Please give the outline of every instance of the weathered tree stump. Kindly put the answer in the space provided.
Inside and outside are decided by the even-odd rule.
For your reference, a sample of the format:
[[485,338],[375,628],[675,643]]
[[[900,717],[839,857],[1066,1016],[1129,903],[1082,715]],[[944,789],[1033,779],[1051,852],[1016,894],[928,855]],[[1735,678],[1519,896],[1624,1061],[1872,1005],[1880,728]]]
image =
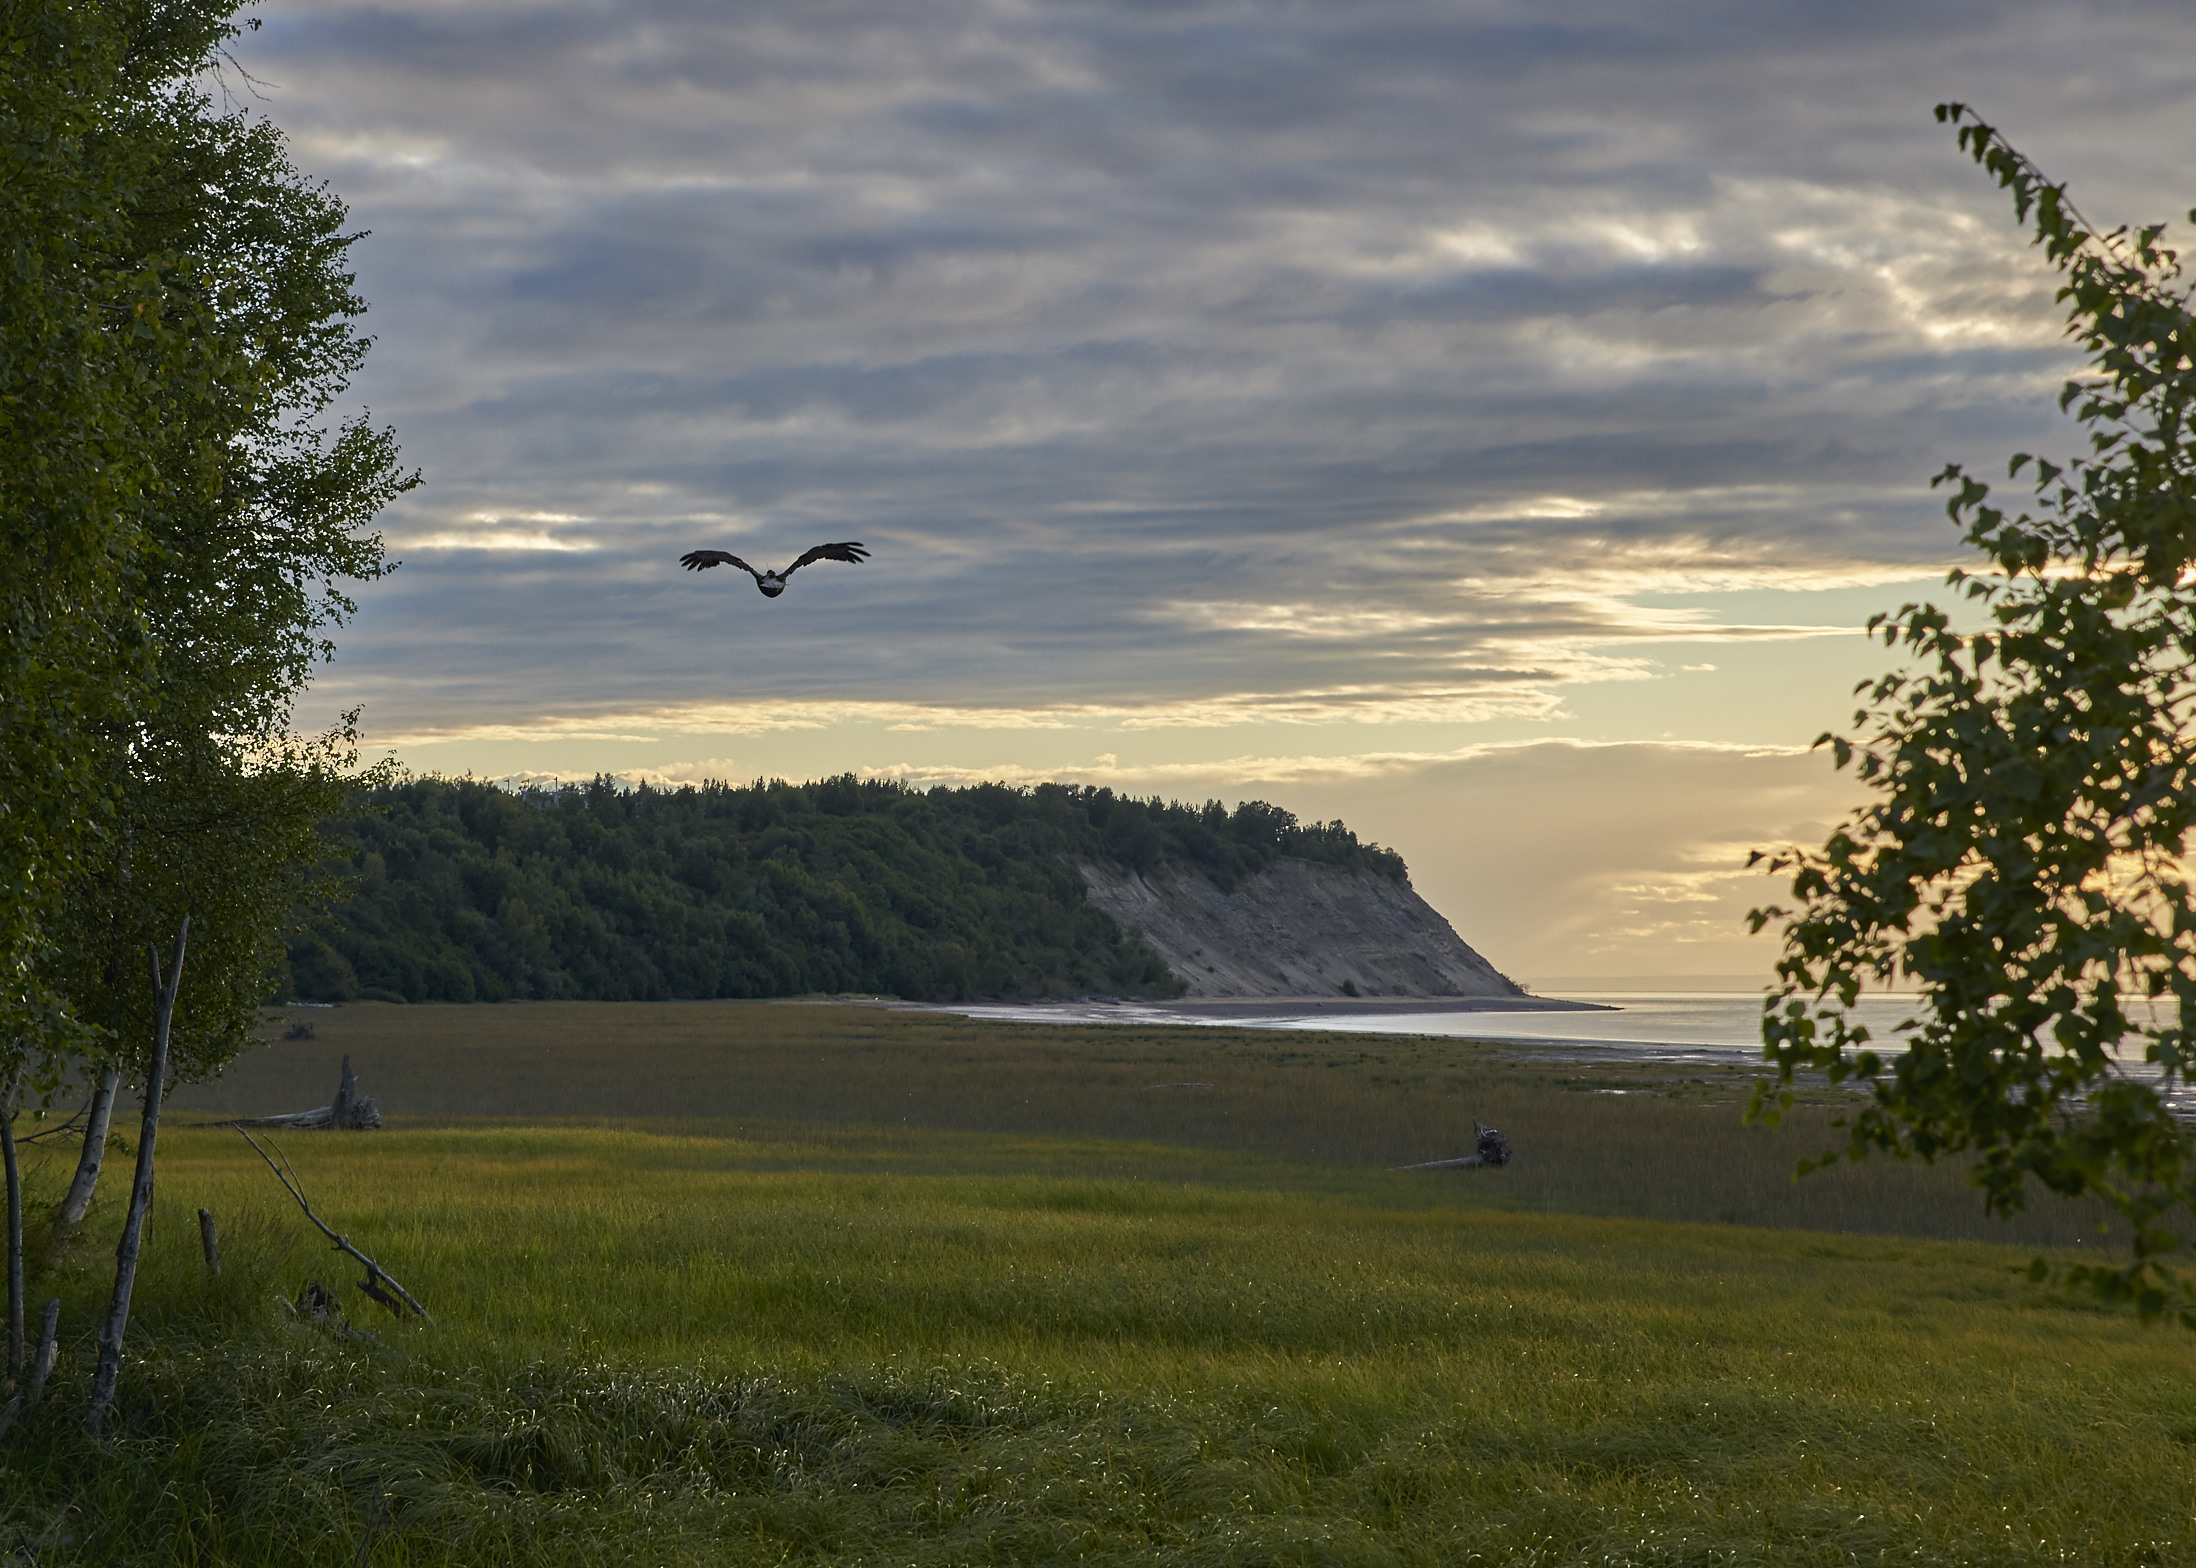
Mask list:
[[315,1278],[307,1282],[290,1308],[296,1318],[311,1322],[325,1322],[340,1315],[341,1309],[336,1297]]
[[295,1302],[284,1304],[296,1321],[328,1330],[338,1341],[361,1341],[378,1346],[383,1343],[377,1334],[351,1326],[338,1297],[314,1278],[302,1288]]
[[1509,1163],[1513,1154],[1508,1140],[1496,1129],[1475,1122],[1476,1147],[1472,1154],[1457,1158],[1426,1162],[1398,1168],[1402,1170],[1429,1170],[1499,1168]]
[[381,1127],[381,1116],[372,1099],[357,1095],[355,1077],[347,1054],[343,1057],[341,1077],[335,1096],[329,1105],[306,1111],[240,1121],[233,1124],[241,1127],[261,1127],[302,1130],[372,1130]]

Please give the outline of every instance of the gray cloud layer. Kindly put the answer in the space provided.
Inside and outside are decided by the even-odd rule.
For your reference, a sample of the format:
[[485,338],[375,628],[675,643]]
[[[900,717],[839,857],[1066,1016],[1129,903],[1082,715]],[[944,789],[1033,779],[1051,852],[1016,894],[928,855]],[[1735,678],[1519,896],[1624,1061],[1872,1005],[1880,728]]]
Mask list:
[[[356,252],[379,346],[361,391],[429,481],[388,523],[405,568],[373,591],[326,691],[390,730],[803,696],[955,705],[1160,704],[1342,693],[1370,710],[1444,693],[1542,693],[1611,673],[1681,627],[1638,608],[1630,590],[1863,580],[1929,569],[1952,544],[1921,482],[1949,456],[1991,464],[2017,444],[2064,444],[2049,399],[2068,367],[2043,274],[2001,200],[1926,115],[1938,97],[1975,99],[2108,220],[2163,218],[2195,201],[2196,14],[2184,4],[1365,3],[509,4],[315,2],[274,6],[240,52],[309,170],[328,177],[373,234]],[[682,549],[713,544],[777,565],[817,538],[868,540],[874,564],[814,567],[768,605],[741,579],[676,573]]]

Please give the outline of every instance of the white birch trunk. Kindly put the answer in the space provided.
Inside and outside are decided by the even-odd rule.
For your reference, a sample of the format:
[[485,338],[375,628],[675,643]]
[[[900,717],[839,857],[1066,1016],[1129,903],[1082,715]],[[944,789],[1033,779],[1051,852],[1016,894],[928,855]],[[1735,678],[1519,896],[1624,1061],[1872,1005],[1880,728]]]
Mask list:
[[158,1002],[153,1049],[145,1084],[140,1140],[131,1197],[117,1251],[116,1279],[109,1310],[99,1338],[88,1425],[95,1440],[101,1436],[113,1405],[145,1217],[153,1199],[155,1150],[172,1018],[186,954],[190,919],[184,916],[172,970],[162,986],[158,950],[152,951],[152,967]]
[[16,1093],[20,1078],[19,1069],[0,1091],[0,1166],[4,1166],[7,1218],[6,1230],[7,1326],[6,1377],[12,1385],[20,1382],[24,1368],[24,1287],[22,1189],[17,1149],[13,1129]]
[[94,1089],[76,1173],[58,1212],[59,1225],[65,1231],[81,1223],[91,1203],[100,1173],[109,1132],[112,1110],[118,1094],[120,1071],[118,1063],[111,1061],[103,1065]]

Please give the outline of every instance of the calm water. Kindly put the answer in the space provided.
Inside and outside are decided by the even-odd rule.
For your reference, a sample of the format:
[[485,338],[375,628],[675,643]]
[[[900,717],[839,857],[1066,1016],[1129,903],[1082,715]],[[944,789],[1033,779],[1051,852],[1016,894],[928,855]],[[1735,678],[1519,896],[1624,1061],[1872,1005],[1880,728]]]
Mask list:
[[[1517,1012],[1499,1011],[1366,1012],[1241,1013],[1171,1008],[1162,1003],[972,1004],[949,1009],[967,1016],[1033,1022],[1170,1024],[1398,1033],[1526,1042],[1593,1053],[1662,1060],[1758,1060],[1760,993],[1585,993],[1565,999],[1597,1004],[1608,1011]],[[1885,1042],[1912,1009],[1907,998],[1866,998],[1857,1012]]]
[[[1667,1061],[1759,1061],[1762,994],[1741,993],[1582,993],[1566,998],[1612,1009],[1605,1012],[1502,1013],[1434,1013],[1276,1021],[1277,1026],[1448,1035],[1461,1038],[1506,1040],[1572,1048],[1583,1054]],[[1878,1041],[1893,1042],[1897,1025],[1912,1015],[1912,998],[1865,998],[1854,1013]]]
[[[1760,992],[1705,992],[1701,993],[1574,993],[1565,999],[1596,1004],[1607,1011],[1344,1012],[1320,1010],[1227,1013],[1140,1003],[971,1004],[940,1009],[972,1017],[1043,1023],[1168,1024],[1448,1036],[1463,1039],[1514,1041],[1547,1053],[1589,1059],[1676,1063],[1760,1063]],[[1868,1025],[1874,1043],[1888,1051],[1898,1050],[1899,1024],[1913,1016],[1918,999],[1911,996],[1864,996],[1854,1011],[1856,1021]],[[2178,1115],[2196,1115],[2196,1086],[2180,1086],[2172,1096]],[[2125,1067],[2131,1076],[2155,1080],[2157,1070],[2133,1059]],[[2131,1015],[2142,1018],[2142,1005],[2129,997]]]

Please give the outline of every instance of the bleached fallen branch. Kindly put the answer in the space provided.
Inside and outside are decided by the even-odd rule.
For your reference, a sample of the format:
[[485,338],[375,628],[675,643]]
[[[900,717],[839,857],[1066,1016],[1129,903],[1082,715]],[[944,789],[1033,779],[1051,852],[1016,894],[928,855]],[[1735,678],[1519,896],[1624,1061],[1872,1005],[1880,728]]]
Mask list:
[[285,1157],[279,1165],[241,1124],[231,1124],[260,1155],[298,1204],[305,1215],[331,1242],[335,1249],[361,1263],[368,1271],[367,1278],[358,1284],[362,1292],[400,1316],[404,1307],[408,1307],[423,1320],[431,1320],[425,1310],[411,1294],[376,1262],[323,1222],[311,1208]]

